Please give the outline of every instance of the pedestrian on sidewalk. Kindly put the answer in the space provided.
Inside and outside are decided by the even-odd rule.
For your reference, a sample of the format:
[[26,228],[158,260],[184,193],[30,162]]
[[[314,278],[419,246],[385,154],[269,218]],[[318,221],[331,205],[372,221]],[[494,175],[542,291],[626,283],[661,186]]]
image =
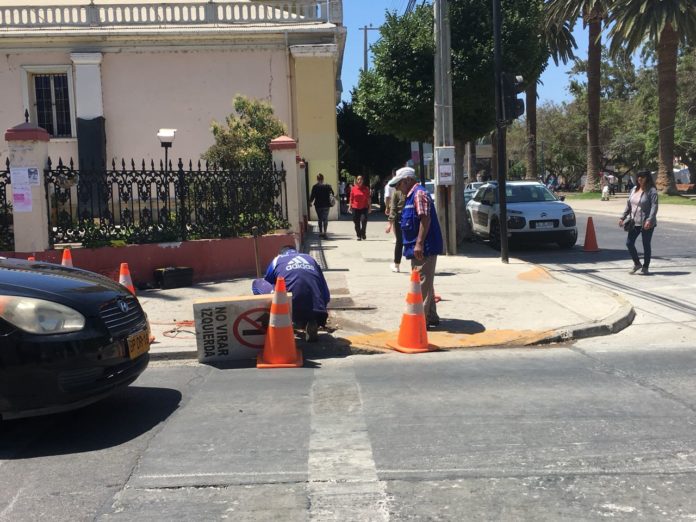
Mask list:
[[385,231],[387,233],[393,232],[395,236],[394,259],[390,267],[392,272],[400,272],[400,264],[403,252],[403,238],[401,226],[401,220],[405,199],[405,195],[399,190],[392,187],[391,195],[387,205],[388,211],[388,224]]
[[349,197],[349,211],[353,216],[353,220],[358,241],[366,240],[366,228],[368,215],[371,211],[370,191],[369,187],[365,184],[363,176],[359,175],[356,179],[356,183],[352,186]]
[[292,295],[292,318],[294,327],[305,332],[305,340],[309,342],[316,342],[319,327],[325,327],[328,316],[327,307],[330,300],[330,292],[321,268],[314,258],[307,254],[299,253],[293,246],[285,246],[280,249],[279,254],[270,263],[263,279],[255,279],[252,283],[252,290],[254,295],[269,294],[273,292],[277,277],[281,275],[285,278],[287,289]]
[[[385,210],[385,215],[389,217],[390,211],[390,207],[392,194],[397,190],[395,188],[390,186],[389,182],[386,182],[384,188],[384,199],[386,207]],[[397,169],[392,169],[391,176],[389,181],[394,178]]]
[[[324,183],[324,177],[322,173],[317,174],[317,183],[312,187],[309,202],[311,205],[313,201],[318,218],[319,235],[323,238],[327,238],[328,216],[331,205],[332,198],[335,198],[333,189],[330,185]],[[333,200],[335,205],[335,199]]]
[[[641,171],[636,176],[636,185],[631,191],[623,213],[619,221],[619,226],[625,228],[628,233],[626,244],[634,264],[629,273],[634,274],[640,270],[640,275],[649,275],[649,267],[651,260],[651,239],[657,223],[656,216],[658,209],[658,194],[652,177],[649,171]],[[644,260],[641,264],[635,243],[639,235],[642,239]]]
[[438,326],[440,321],[436,308],[436,302],[434,290],[434,280],[437,256],[443,253],[443,244],[441,231],[433,200],[425,188],[419,184],[414,169],[409,167],[405,167],[398,170],[395,177],[389,183],[399,190],[405,197],[404,205],[401,218],[401,225],[404,251],[403,255],[410,260],[412,269],[419,269],[421,280],[421,287],[427,324],[429,327]]

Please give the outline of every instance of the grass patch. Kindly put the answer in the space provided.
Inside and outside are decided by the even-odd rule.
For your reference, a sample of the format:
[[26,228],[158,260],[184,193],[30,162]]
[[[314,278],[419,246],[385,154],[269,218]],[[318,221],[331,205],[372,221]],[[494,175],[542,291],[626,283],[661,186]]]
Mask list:
[[597,200],[601,199],[601,192],[569,192],[567,193],[559,193],[566,197],[566,200],[593,200],[597,199]]
[[[696,206],[696,198],[691,198],[684,196],[672,196],[660,194],[658,202],[661,204],[687,205]],[[581,192],[572,192],[568,193],[563,193],[567,201],[580,200],[601,200],[601,192],[591,192],[587,193]],[[625,199],[625,197],[620,197],[612,196],[612,199]]]

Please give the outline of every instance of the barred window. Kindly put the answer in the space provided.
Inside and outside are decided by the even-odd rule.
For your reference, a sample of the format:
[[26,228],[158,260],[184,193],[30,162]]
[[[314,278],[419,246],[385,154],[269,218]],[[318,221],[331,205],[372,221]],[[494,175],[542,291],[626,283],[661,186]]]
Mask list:
[[48,73],[44,74],[34,74],[32,78],[36,123],[47,131],[53,137],[73,137],[72,128],[69,86],[67,73]]

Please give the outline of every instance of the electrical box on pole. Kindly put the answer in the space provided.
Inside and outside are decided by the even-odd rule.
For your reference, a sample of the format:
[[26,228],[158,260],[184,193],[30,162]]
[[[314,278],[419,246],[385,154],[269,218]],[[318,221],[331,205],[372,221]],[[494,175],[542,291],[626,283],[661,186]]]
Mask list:
[[455,183],[454,173],[455,165],[455,148],[450,146],[444,146],[440,147],[435,147],[435,185],[440,186],[453,186]]
[[525,108],[524,100],[517,98],[518,94],[523,93],[525,90],[523,77],[507,73],[502,73],[503,115],[503,120],[509,124],[524,114]]

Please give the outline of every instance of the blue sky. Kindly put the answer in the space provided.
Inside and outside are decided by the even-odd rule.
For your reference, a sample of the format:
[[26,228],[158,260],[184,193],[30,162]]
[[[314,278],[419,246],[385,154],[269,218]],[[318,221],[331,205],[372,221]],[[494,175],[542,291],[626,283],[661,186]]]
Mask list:
[[[350,91],[357,83],[360,70],[363,66],[364,53],[363,32],[360,28],[371,24],[375,29],[383,23],[385,10],[396,11],[400,14],[404,13],[409,0],[347,0],[343,2],[344,14],[344,24],[347,29],[347,39],[342,74],[343,90],[342,99],[350,99]],[[562,65],[558,67],[551,61],[541,79],[544,84],[539,86],[540,103],[551,101],[557,102],[568,101],[570,97],[567,91],[568,81],[567,70],[571,67]],[[588,42],[587,31],[582,30],[582,23],[577,23],[574,34],[578,45],[577,53],[581,56],[585,57]],[[379,31],[368,31],[368,44],[378,40]],[[372,60],[369,53],[368,60]]]

